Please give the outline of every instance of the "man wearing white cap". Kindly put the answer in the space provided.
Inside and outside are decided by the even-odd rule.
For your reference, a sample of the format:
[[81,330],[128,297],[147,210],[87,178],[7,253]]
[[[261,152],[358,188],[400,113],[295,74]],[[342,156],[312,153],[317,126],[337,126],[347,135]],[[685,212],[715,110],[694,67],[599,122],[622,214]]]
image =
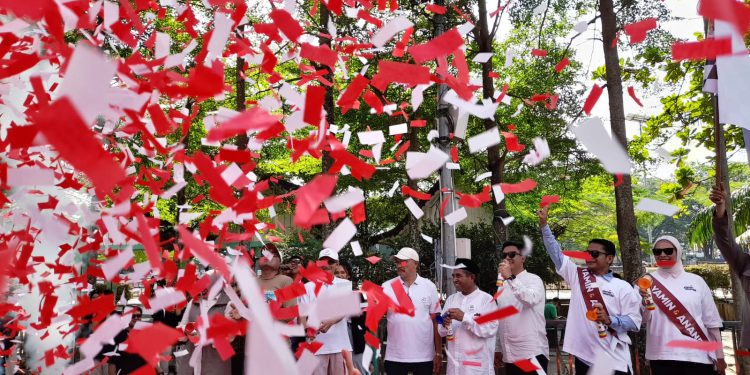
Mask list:
[[[316,329],[314,334],[307,337],[324,345],[315,353],[319,360],[318,365],[312,375],[347,375],[346,367],[342,353],[342,349],[351,352],[352,348],[349,338],[347,321],[343,319],[332,321],[322,321],[319,327],[308,327]],[[350,281],[338,278],[334,276],[331,284],[323,284],[318,293],[316,293],[316,284],[312,282],[305,283],[306,295],[300,297],[300,304],[308,304],[313,302],[330,288],[344,288],[351,291],[352,286]],[[318,266],[324,271],[333,275],[335,267],[339,260],[338,254],[330,249],[323,249],[319,254]],[[307,319],[302,317],[302,324],[306,325]]]
[[388,375],[405,375],[410,372],[416,375],[439,373],[442,360],[441,339],[437,331],[437,324],[434,318],[440,311],[440,299],[435,285],[429,280],[418,275],[419,261],[419,254],[413,248],[403,247],[393,258],[399,276],[384,283],[383,287],[385,294],[395,301],[398,299],[393,288],[393,283],[400,283],[415,307],[414,317],[389,310],[387,314],[388,345],[386,349],[385,360],[385,370]]

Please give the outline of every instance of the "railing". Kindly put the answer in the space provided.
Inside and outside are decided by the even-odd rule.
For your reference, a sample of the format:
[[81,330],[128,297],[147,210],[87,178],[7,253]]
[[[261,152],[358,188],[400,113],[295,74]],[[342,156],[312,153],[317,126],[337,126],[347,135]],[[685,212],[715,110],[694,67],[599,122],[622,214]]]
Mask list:
[[[547,320],[547,333],[549,346],[550,360],[547,373],[551,375],[565,375],[574,374],[573,365],[573,356],[562,351],[562,347],[565,337],[565,320]],[[738,361],[735,360],[736,354],[739,350],[739,333],[741,329],[741,322],[737,321],[724,321],[722,331],[722,341],[725,343],[724,350],[726,361],[728,365],[726,374],[742,374]],[[635,345],[631,347],[634,361],[633,366],[635,375],[649,375],[641,373],[640,357],[638,348]],[[731,343],[731,347],[727,345]]]

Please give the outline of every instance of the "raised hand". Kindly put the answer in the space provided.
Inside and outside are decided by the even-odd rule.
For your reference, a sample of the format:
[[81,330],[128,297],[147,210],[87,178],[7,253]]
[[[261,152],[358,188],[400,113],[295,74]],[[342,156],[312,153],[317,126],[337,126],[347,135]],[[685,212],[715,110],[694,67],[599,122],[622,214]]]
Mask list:
[[537,214],[539,218],[540,227],[543,227],[547,225],[548,216],[548,212],[549,206],[547,206],[542,208],[537,211]]
[[726,191],[723,186],[723,184],[717,184],[712,187],[709,197],[710,200],[714,203],[715,207],[716,217],[721,218],[725,216],[726,212]]

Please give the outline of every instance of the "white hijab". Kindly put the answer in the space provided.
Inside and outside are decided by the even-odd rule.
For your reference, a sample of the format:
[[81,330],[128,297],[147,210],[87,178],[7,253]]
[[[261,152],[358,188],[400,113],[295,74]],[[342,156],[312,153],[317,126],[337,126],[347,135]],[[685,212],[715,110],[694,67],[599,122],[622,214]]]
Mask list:
[[678,240],[671,236],[666,235],[660,237],[656,239],[652,248],[660,241],[666,241],[672,244],[676,251],[676,263],[672,266],[668,268],[664,267],[659,267],[657,271],[661,277],[666,277],[671,276],[672,278],[676,278],[684,272],[684,268],[681,259],[682,248]]

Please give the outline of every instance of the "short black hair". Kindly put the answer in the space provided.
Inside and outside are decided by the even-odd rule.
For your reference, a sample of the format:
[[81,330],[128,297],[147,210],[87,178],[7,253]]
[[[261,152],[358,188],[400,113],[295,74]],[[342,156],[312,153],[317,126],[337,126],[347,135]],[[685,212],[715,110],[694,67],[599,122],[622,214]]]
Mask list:
[[513,246],[520,250],[522,250],[525,246],[524,244],[518,241],[514,241],[510,240],[508,241],[506,241],[501,245],[500,250],[501,252],[505,250],[504,249],[508,247]]
[[589,244],[593,244],[591,243],[602,245],[607,255],[616,255],[616,248],[613,242],[610,241],[605,239],[594,238],[589,241]]

